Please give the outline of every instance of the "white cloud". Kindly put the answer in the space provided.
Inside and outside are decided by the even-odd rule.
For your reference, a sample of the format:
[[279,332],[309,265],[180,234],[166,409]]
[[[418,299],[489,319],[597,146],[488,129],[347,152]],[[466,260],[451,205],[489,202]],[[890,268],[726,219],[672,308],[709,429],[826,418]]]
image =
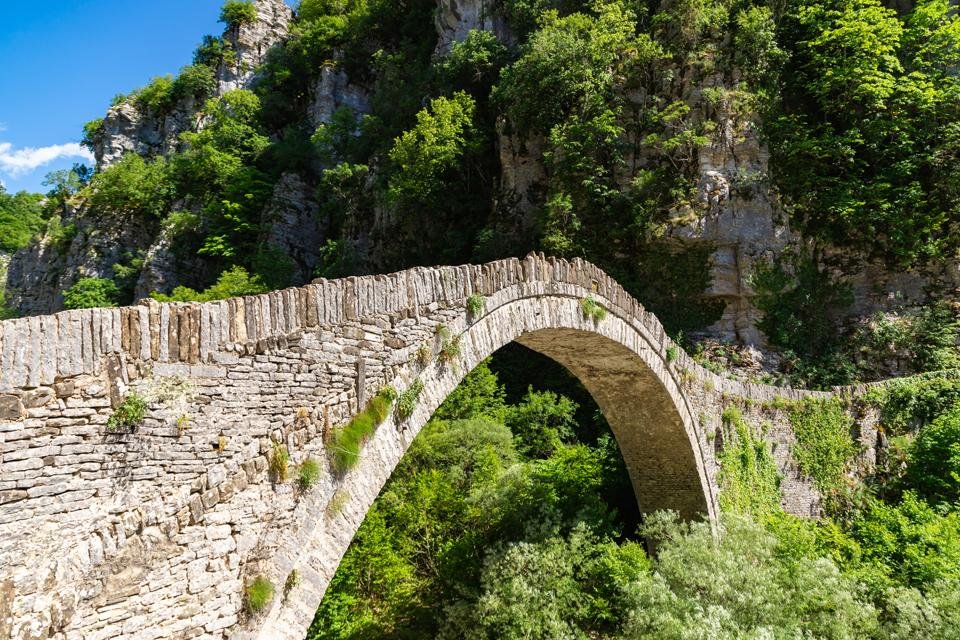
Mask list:
[[69,143],[37,148],[27,147],[19,149],[14,149],[12,144],[0,142],[0,170],[15,178],[31,172],[40,167],[62,158],[81,158],[89,162],[94,162],[94,156],[89,150],[77,143]]
[[6,123],[2,122],[0,122],[0,133],[1,133],[7,130],[7,126]]

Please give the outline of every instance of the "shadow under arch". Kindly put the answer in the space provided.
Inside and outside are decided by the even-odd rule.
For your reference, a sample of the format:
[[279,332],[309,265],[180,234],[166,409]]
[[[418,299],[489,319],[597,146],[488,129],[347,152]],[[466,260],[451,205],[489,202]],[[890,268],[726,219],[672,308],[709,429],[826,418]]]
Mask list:
[[[690,519],[704,517],[715,523],[717,509],[716,492],[707,463],[709,455],[705,436],[698,427],[680,384],[647,328],[636,319],[618,316],[613,305],[601,297],[595,300],[612,311],[599,323],[583,315],[578,296],[560,293],[510,297],[505,291],[488,298],[488,312],[474,322],[462,317],[450,329],[460,329],[460,356],[454,364],[433,363],[418,373],[424,387],[417,407],[407,420],[399,424],[391,415],[366,445],[357,467],[306,498],[299,519],[303,525],[284,539],[272,561],[277,575],[285,576],[296,570],[300,581],[282,601],[278,598],[253,629],[233,634],[232,638],[303,640],[329,583],[364,518],[403,455],[432,415],[468,372],[508,343],[517,342],[556,361],[577,377],[597,403],[611,427],[626,463],[641,514],[669,508]],[[401,389],[409,385],[417,368],[411,361],[394,382]],[[333,515],[327,511],[332,501],[344,502]]]

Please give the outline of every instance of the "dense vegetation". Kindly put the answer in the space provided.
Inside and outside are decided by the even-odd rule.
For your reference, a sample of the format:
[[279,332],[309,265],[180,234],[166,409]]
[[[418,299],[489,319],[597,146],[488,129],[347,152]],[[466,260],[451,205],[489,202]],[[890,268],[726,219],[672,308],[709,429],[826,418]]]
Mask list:
[[[786,406],[798,436],[797,462],[828,498],[830,516],[818,522],[787,516],[780,508],[778,471],[766,443],[733,406],[724,415],[722,534],[718,541],[706,524],[683,524],[667,512],[649,517],[638,526],[633,495],[618,448],[593,406],[583,413],[576,402],[551,390],[505,388],[494,371],[521,358],[533,359],[544,382],[592,406],[588,395],[553,365],[514,347],[471,372],[425,427],[367,516],[329,588],[308,639],[416,638],[528,639],[587,638],[875,638],[880,639],[957,638],[960,611],[960,382],[951,376],[906,382],[870,399],[891,422],[911,420],[911,434],[901,438],[886,466],[864,482],[852,482],[845,474],[856,451],[844,405],[838,402]],[[646,540],[656,540],[657,555],[647,556]],[[904,406],[905,398],[919,398],[918,404]]]

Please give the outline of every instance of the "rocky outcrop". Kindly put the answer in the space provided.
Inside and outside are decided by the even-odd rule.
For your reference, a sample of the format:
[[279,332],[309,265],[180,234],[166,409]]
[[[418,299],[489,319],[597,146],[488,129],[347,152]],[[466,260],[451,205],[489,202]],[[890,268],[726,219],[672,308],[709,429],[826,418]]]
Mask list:
[[181,133],[197,129],[197,106],[195,100],[191,97],[180,101],[169,113],[157,114],[143,108],[134,101],[126,101],[109,109],[103,121],[103,128],[97,139],[95,154],[97,165],[101,169],[112,165],[128,153],[136,153],[145,157],[151,157],[170,154],[179,148]]
[[313,127],[318,127],[331,121],[335,112],[342,108],[349,108],[355,116],[360,116],[370,113],[371,109],[369,95],[365,88],[350,82],[350,77],[334,61],[320,68],[319,75],[314,84],[312,103],[308,110],[308,118]]
[[292,9],[282,0],[256,0],[255,4],[258,12],[258,19],[252,24],[243,24],[229,28],[223,36],[235,53],[235,61],[231,64],[222,64],[218,70],[218,93],[222,94],[235,89],[249,88],[255,79],[256,69],[262,64],[271,48],[286,39],[294,15]]
[[55,312],[63,308],[63,292],[84,277],[115,278],[114,266],[148,247],[157,231],[156,224],[130,224],[129,220],[117,216],[101,215],[82,209],[69,208],[63,215],[61,222],[36,243],[16,253],[10,262],[5,283],[7,303],[24,315],[34,315]]
[[435,15],[436,25],[439,38],[436,51],[440,56],[449,52],[453,43],[463,41],[472,29],[492,32],[503,42],[508,43],[512,41],[513,37],[501,10],[500,0],[437,0],[438,6]]

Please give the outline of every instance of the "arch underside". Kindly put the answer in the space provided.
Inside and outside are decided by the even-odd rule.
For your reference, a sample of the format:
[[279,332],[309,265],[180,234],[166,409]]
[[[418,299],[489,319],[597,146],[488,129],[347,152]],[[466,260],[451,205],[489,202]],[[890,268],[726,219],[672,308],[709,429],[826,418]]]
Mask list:
[[685,520],[708,516],[710,511],[695,456],[680,411],[654,372],[630,349],[599,334],[580,330],[546,329],[519,336],[515,341],[560,363],[579,379],[594,399],[608,422],[619,445],[632,482],[641,514],[667,509],[677,511]]

